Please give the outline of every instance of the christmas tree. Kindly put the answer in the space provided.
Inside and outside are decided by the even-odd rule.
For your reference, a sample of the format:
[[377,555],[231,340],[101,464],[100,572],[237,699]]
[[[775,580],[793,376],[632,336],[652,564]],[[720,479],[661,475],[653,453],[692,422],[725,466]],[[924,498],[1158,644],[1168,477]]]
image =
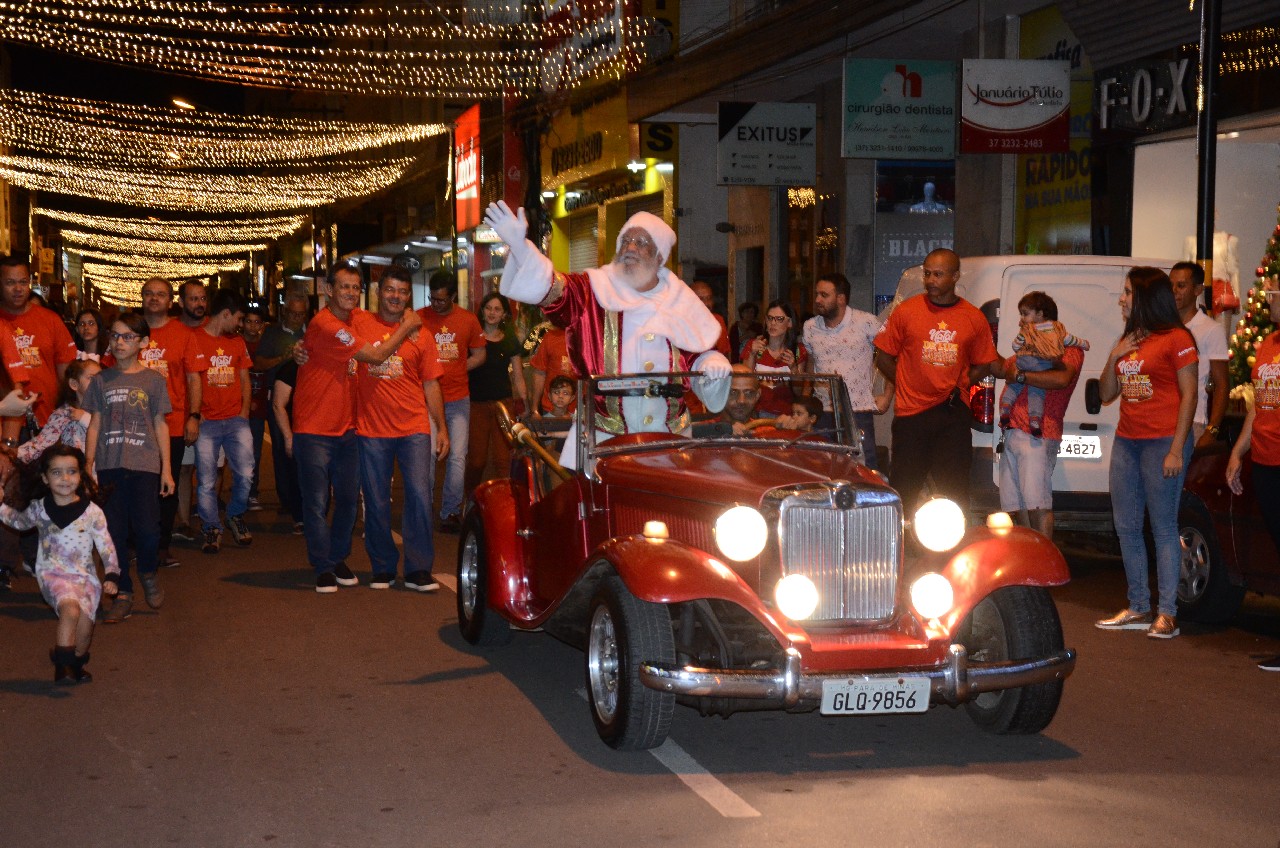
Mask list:
[[[1229,345],[1228,362],[1230,387],[1250,382],[1255,350],[1265,337],[1276,329],[1276,324],[1269,312],[1263,292],[1280,286],[1280,225],[1279,223],[1267,243],[1266,251],[1256,272],[1256,281],[1243,306],[1244,314],[1237,324]],[[1276,209],[1280,216],[1280,207]]]

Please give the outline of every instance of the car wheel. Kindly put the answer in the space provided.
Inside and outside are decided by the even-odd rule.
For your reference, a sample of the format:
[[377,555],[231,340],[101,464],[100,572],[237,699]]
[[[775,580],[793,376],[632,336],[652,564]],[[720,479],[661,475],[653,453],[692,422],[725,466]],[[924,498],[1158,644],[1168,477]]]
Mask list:
[[1233,617],[1243,600],[1246,588],[1231,584],[1216,533],[1211,520],[1205,511],[1193,504],[1183,502],[1178,517],[1181,554],[1180,573],[1177,593],[1179,614],[1187,619],[1209,623],[1225,622]]
[[[971,662],[994,662],[1025,659],[1056,653],[1063,648],[1062,630],[1055,605],[1046,588],[1013,586],[999,589],[979,603],[972,611],[959,632],[959,642],[966,647]],[[1002,734],[1029,734],[1038,732],[1048,725],[1056,713],[1064,683],[1060,679],[1023,687],[980,694],[965,704],[966,711],[977,725],[990,732]]]
[[674,709],[675,695],[650,689],[639,680],[638,667],[644,661],[675,663],[674,639],[669,611],[665,605],[644,602],[633,596],[619,577],[611,576],[602,581],[591,603],[586,648],[586,682],[592,717],[600,738],[611,747],[621,750],[641,750],[659,746],[666,738]]
[[495,646],[507,644],[511,639],[511,631],[507,622],[488,606],[488,566],[483,526],[478,510],[472,509],[468,513],[463,525],[458,547],[457,584],[456,602],[459,626],[463,638],[471,644],[479,646]]

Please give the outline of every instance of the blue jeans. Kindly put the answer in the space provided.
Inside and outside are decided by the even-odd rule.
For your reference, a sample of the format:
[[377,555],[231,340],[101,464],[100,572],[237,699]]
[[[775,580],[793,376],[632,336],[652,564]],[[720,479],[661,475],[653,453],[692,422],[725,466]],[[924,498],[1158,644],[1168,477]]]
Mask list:
[[248,419],[236,416],[231,418],[201,421],[199,436],[195,444],[198,482],[198,513],[205,530],[221,530],[217,492],[218,467],[217,460],[220,448],[224,453],[233,477],[232,494],[226,511],[228,517],[242,516],[246,511],[253,474],[253,449]]
[[444,404],[445,421],[450,444],[443,485],[440,517],[444,518],[461,513],[465,478],[465,469],[469,438],[470,396]]
[[[864,457],[864,465],[873,470],[878,470],[878,461],[876,448],[874,412],[869,411],[853,412],[853,425],[857,430]],[[817,420],[813,429],[818,431],[835,429],[835,420],[834,413],[825,410]],[[758,410],[754,414],[759,417],[777,417]]]
[[1116,437],[1113,444],[1109,478],[1115,527],[1120,545],[1128,587],[1128,607],[1141,614],[1151,611],[1151,595],[1148,577],[1148,555],[1143,533],[1144,512],[1149,514],[1155,547],[1158,599],[1157,611],[1163,615],[1176,616],[1181,554],[1177,515],[1186,468],[1194,445],[1189,438],[1184,448],[1182,473],[1172,478],[1163,477],[1163,462],[1171,447],[1172,437],[1153,439],[1133,439]]
[[155,574],[158,567],[158,547],[160,535],[160,474],[120,468],[98,470],[97,482],[107,496],[103,509],[112,541],[116,549],[120,565],[119,592],[132,595],[133,585],[130,575],[129,543],[132,538],[139,574]]
[[358,437],[361,485],[365,506],[365,545],[374,573],[395,575],[399,556],[393,539],[391,525],[391,486],[393,466],[398,463],[402,479],[405,499],[402,517],[402,532],[406,575],[421,571],[432,572],[434,556],[431,520],[431,504],[434,479],[434,466],[430,436],[425,433],[392,438]]
[[[350,554],[352,535],[358,507],[359,472],[359,448],[355,430],[350,430],[341,436],[324,436],[294,433],[294,454],[302,497],[304,536],[309,562],[317,574],[329,573]],[[331,523],[325,520],[331,491],[333,512]]]
[[268,422],[271,437],[273,465],[276,489],[281,505],[281,511],[287,512],[295,523],[303,521],[301,495],[298,482],[297,467],[293,458],[286,452],[283,432],[272,417]]

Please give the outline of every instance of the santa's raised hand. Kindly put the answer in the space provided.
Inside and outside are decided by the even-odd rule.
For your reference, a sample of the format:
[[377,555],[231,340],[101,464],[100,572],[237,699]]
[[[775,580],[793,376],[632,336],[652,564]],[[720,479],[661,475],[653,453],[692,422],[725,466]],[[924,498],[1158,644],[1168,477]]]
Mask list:
[[525,241],[528,230],[528,223],[523,206],[514,213],[505,201],[500,200],[487,206],[484,220],[513,251],[521,250]]

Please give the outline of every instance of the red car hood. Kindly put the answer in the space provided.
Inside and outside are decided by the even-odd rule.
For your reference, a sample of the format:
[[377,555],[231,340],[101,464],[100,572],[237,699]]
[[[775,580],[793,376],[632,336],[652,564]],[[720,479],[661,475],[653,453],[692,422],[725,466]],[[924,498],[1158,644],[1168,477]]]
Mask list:
[[724,504],[739,503],[759,504],[764,493],[776,487],[833,480],[885,484],[879,475],[867,469],[847,453],[819,447],[753,445],[748,441],[722,445],[700,445],[678,450],[666,448],[603,458],[597,463],[596,472],[604,483],[611,487],[670,494],[677,497]]

